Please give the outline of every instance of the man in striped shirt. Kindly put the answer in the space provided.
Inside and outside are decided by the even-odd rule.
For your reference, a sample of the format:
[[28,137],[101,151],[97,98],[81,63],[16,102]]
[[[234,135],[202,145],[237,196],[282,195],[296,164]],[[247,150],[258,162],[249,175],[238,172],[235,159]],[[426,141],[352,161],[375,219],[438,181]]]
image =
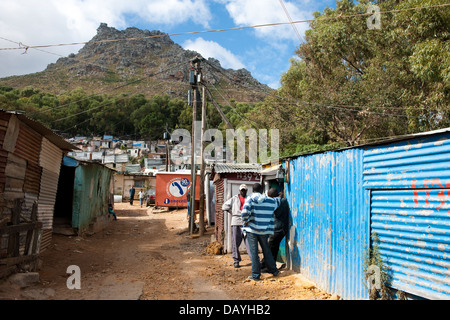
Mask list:
[[266,266],[269,272],[276,276],[277,276],[279,272],[276,267],[276,263],[271,253],[268,243],[268,237],[274,234],[274,211],[280,206],[280,198],[270,198],[263,194],[262,185],[256,182],[253,186],[253,194],[246,201],[241,212],[241,216],[244,223],[243,231],[247,233],[247,236],[252,265],[252,275],[248,278],[256,281],[260,280],[261,270],[261,264],[258,253],[258,242],[262,249]]

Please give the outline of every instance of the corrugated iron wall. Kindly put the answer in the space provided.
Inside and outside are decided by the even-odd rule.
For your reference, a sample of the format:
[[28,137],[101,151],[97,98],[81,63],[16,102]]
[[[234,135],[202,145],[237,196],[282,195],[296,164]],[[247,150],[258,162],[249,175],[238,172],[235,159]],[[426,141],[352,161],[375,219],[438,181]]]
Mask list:
[[215,213],[216,217],[215,224],[215,233],[216,239],[220,244],[224,245],[224,213],[222,209],[222,206],[224,202],[224,183],[223,178],[214,179],[215,189]]
[[93,163],[82,163],[76,168],[75,175],[73,206],[72,223],[72,227],[77,228],[80,233],[84,232],[97,217],[104,215],[108,215],[108,204],[110,201],[110,184],[112,176],[111,170],[101,165]]
[[[4,118],[0,118],[0,194],[3,194],[5,190],[6,177],[5,176],[5,170],[7,163],[8,152],[7,151],[3,149],[3,145],[6,133],[8,126],[8,119]],[[3,218],[3,209],[6,205],[4,197],[0,197],[0,219]]]
[[364,255],[369,239],[368,199],[370,194],[363,189],[362,162],[363,151],[359,149],[302,156],[289,161],[289,182],[286,186],[286,196],[289,202],[291,210],[291,221],[289,251],[290,259],[293,269],[299,271],[315,282],[323,289],[333,294],[337,294],[346,299],[364,299],[368,297],[363,281],[363,265]]
[[379,235],[380,251],[392,278],[392,287],[417,296],[432,299],[450,299],[450,135],[444,134],[436,136],[410,140],[380,147],[370,148],[364,152],[364,187],[371,192],[371,230]]
[[291,226],[285,250],[293,269],[301,272],[328,292],[340,295],[345,299],[368,299],[368,294],[364,282],[363,266],[365,254],[371,244],[370,234],[375,231],[380,239],[380,251],[392,278],[392,287],[418,297],[436,299],[450,299],[450,133],[438,133],[416,137],[400,142],[302,156],[288,161],[287,170],[286,194],[291,210]]
[[2,201],[3,216],[9,216],[13,199],[20,198],[24,200],[22,204],[21,215],[26,218],[30,218],[33,203],[38,202],[37,218],[43,225],[43,236],[40,249],[44,249],[51,239],[53,215],[59,173],[63,151],[26,124],[19,120],[17,116],[12,114],[1,113],[0,131],[5,133],[1,134],[2,148],[0,155],[0,172],[4,171],[0,179],[0,188],[3,194]]
[[43,234],[41,246],[41,249],[45,249],[50,243],[52,234],[54,210],[58,186],[58,182],[63,152],[49,141],[45,138],[42,139],[41,151],[39,159],[39,164],[42,169],[39,198],[38,209],[38,218],[43,224]]
[[20,129],[15,148],[14,154],[19,157],[26,160],[30,163],[37,165],[39,164],[38,160],[39,158],[41,147],[42,136],[25,125],[21,123],[20,125]]
[[[13,154],[18,158],[13,158],[10,153],[8,163],[15,163],[16,167],[19,163],[19,159],[23,160],[23,174],[24,172],[23,182],[20,189],[15,192],[23,192],[23,199],[25,200],[22,206],[22,214],[27,217],[30,217],[32,205],[38,198],[40,190],[41,174],[41,168],[38,161],[41,150],[41,146],[42,136],[24,124],[20,123],[20,128]],[[20,177],[15,172],[14,179],[16,180]]]

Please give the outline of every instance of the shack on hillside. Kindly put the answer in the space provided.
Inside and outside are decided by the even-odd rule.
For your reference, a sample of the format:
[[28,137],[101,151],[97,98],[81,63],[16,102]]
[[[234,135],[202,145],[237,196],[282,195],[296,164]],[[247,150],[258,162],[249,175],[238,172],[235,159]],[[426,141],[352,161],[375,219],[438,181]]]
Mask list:
[[241,163],[242,164],[227,163],[216,163],[212,165],[211,172],[211,178],[215,187],[215,236],[217,241],[223,245],[224,251],[226,253],[232,251],[231,222],[231,214],[225,214],[222,208],[223,203],[235,195],[239,193],[239,186],[244,183],[247,184],[248,190],[248,194],[251,194],[253,190],[253,184],[261,181],[261,164]]
[[0,278],[16,271],[18,266],[25,263],[32,266],[38,253],[46,248],[51,240],[55,200],[63,154],[76,148],[43,125],[19,113],[0,110]]
[[61,229],[67,227],[72,228],[75,234],[82,234],[86,232],[96,232],[104,228],[111,219],[108,212],[108,204],[113,205],[113,171],[100,163],[80,161],[70,157],[65,156],[61,172],[61,178],[56,199],[55,212],[55,228]]

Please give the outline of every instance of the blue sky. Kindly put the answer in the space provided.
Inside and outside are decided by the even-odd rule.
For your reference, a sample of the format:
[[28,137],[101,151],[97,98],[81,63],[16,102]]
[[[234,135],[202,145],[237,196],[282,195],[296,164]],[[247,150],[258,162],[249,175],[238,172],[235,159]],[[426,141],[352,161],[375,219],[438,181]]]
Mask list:
[[[322,11],[326,6],[335,7],[335,0],[195,0],[10,0],[1,0],[0,5],[0,48],[11,48],[18,47],[20,43],[27,45],[39,45],[64,44],[89,41],[94,36],[99,25],[103,22],[120,30],[130,27],[151,30],[157,30],[170,34],[197,31],[223,29],[289,21],[282,4],[293,21],[311,19],[313,11]],[[197,51],[206,58],[213,57],[219,60],[223,67],[235,69],[246,68],[257,80],[274,88],[278,88],[281,75],[288,70],[290,64],[289,59],[295,55],[294,51],[301,42],[290,24],[279,26],[240,30],[173,36],[172,40],[186,49]],[[0,50],[0,77],[25,74],[44,70],[49,63],[55,62],[58,58],[77,52],[82,46],[78,45],[72,46],[65,45],[60,47],[44,48],[45,52],[31,49],[26,52],[22,50]],[[294,24],[302,37],[308,27],[307,23]]]

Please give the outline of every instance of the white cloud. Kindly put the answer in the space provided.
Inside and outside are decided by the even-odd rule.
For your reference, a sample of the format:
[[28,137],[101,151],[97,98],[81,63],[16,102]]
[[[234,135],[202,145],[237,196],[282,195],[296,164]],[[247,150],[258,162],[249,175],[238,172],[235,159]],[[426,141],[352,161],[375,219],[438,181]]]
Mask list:
[[[238,0],[216,0],[225,5],[228,12],[235,23],[240,26],[248,26],[268,24],[272,23],[289,22],[289,18],[278,0],[248,0],[244,1]],[[299,40],[291,24],[287,25],[255,28],[255,32],[258,37],[266,39],[268,41],[283,41],[290,40],[299,44]],[[285,0],[283,2],[292,21],[301,21],[312,18],[311,12],[300,9],[302,5],[309,3],[309,0],[305,0],[293,2],[289,2]],[[302,37],[308,28],[308,23],[296,23],[295,26]]]
[[201,54],[204,58],[208,58],[212,57],[220,61],[221,65],[225,68],[238,69],[245,68],[244,64],[240,60],[236,55],[216,42],[206,40],[200,37],[194,40],[188,40],[183,43],[183,48],[190,50],[195,51]]
[[[42,45],[88,41],[96,34],[96,30],[102,21],[110,26],[121,29],[128,26],[126,19],[131,16],[137,18],[141,24],[149,23],[148,29],[153,31],[152,24],[171,26],[190,21],[207,28],[212,17],[206,0],[107,0],[0,0],[0,37],[28,45]],[[23,74],[41,71],[50,63],[56,61],[57,56],[30,49],[25,56],[19,50],[0,51],[0,60],[2,64],[0,71],[0,77]],[[77,52],[82,46],[60,46],[62,47],[44,49],[62,56],[66,56],[72,52]],[[19,47],[16,44],[0,39],[0,48]]]

